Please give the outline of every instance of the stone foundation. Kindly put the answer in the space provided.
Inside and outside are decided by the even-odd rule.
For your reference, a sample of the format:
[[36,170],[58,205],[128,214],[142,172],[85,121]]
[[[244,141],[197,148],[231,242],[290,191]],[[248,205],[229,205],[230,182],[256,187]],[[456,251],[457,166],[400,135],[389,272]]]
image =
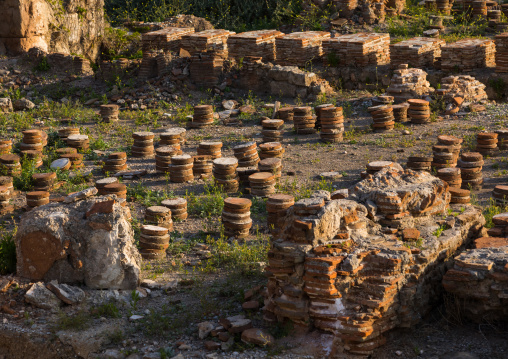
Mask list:
[[[442,219],[451,197],[442,181],[424,172],[383,170],[364,180],[351,190],[354,194],[345,199],[327,201],[321,197],[300,200],[288,210],[285,218],[279,220],[281,232],[273,238],[267,270],[268,280],[263,318],[269,322],[288,320],[305,327],[316,327],[336,335],[334,351],[344,350],[357,354],[369,354],[385,342],[383,333],[393,328],[412,326],[431,310],[442,294],[441,279],[451,259],[471,241],[482,227],[484,220],[480,210],[468,205],[452,209],[454,214]],[[396,213],[411,213],[400,218],[391,218]],[[435,231],[441,226],[445,228],[441,233]]]

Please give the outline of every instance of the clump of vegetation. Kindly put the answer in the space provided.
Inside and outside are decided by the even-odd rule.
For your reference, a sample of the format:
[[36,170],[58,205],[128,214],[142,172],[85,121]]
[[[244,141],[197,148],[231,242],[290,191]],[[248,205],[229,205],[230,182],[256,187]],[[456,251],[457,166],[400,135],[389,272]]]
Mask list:
[[3,275],[10,273],[14,273],[16,270],[16,249],[14,239],[16,232],[17,228],[15,227],[12,231],[8,231],[4,228],[0,226],[0,232],[2,233],[0,239],[0,274]]
[[102,53],[104,57],[111,60],[121,58],[135,59],[136,58],[142,58],[141,41],[141,34],[137,32],[130,32],[121,28],[115,28],[107,27],[105,31],[102,44]]
[[293,23],[297,16],[302,11],[302,0],[275,0],[255,1],[233,0],[106,0],[105,9],[109,19],[115,26],[127,21],[158,22],[179,14],[190,14],[207,19],[217,28],[233,30],[238,32],[255,29],[274,28],[284,23]]
[[35,67],[35,71],[44,72],[48,71],[52,68],[51,67],[46,56],[45,56],[43,57],[42,57]]

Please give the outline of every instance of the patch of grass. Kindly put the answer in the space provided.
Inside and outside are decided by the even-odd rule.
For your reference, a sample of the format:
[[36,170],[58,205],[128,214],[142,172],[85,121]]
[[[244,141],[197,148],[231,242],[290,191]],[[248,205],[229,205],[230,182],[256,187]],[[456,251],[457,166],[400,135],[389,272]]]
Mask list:
[[96,308],[92,309],[92,311],[97,317],[116,318],[120,318],[121,316],[120,311],[115,302],[109,302],[104,304],[103,304]]
[[227,194],[222,192],[219,186],[217,186],[212,182],[207,182],[204,186],[204,193],[201,197],[192,192],[186,192],[185,198],[187,199],[188,213],[203,218],[208,218],[212,216],[217,216],[221,215],[224,205],[224,199],[228,197]]
[[508,212],[508,206],[505,207],[497,206],[494,200],[491,198],[488,205],[484,207],[483,212],[486,222],[485,226],[486,228],[490,228],[494,227],[494,224],[492,220],[493,216],[497,215],[498,214]]
[[17,226],[11,231],[6,230],[3,226],[0,229],[1,234],[0,243],[0,274],[3,275],[16,272],[16,248],[14,238],[17,230]]
[[57,321],[55,324],[55,328],[58,332],[60,330],[64,330],[81,331],[87,329],[91,326],[91,318],[90,314],[84,311],[79,311],[75,316],[70,316],[62,312],[59,313]]

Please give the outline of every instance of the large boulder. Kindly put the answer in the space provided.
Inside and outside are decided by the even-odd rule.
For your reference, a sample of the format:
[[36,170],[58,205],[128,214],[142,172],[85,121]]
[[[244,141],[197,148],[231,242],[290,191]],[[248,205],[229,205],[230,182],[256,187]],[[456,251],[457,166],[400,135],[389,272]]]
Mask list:
[[17,263],[18,274],[29,279],[49,281],[56,280],[60,283],[84,283],[89,287],[95,289],[133,289],[138,287],[141,258],[134,244],[133,231],[130,223],[128,209],[112,198],[103,196],[80,200],[74,195],[72,203],[54,203],[35,208],[22,217],[16,237]]

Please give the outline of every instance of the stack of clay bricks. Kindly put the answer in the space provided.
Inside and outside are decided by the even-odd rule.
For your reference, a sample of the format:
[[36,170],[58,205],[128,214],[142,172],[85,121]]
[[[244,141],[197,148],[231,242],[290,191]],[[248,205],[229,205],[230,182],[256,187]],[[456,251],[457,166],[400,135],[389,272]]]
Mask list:
[[351,66],[384,65],[390,63],[390,35],[381,33],[357,33],[355,34],[341,35],[334,38],[323,40],[322,44],[324,53],[324,61],[329,65],[332,58],[340,66]]
[[260,159],[262,160],[268,158],[282,158],[285,151],[281,143],[277,142],[270,142],[266,143],[263,143],[258,146],[260,150],[259,155]]
[[171,211],[169,208],[162,206],[151,206],[146,209],[144,219],[145,224],[153,225],[163,227],[171,231],[173,228],[173,224],[171,215]]
[[66,140],[67,146],[74,148],[79,151],[87,151],[89,148],[89,139],[88,135],[81,135],[75,134],[73,135],[69,135]]
[[194,107],[194,113],[193,118],[191,122],[188,123],[191,128],[202,128],[210,125],[214,123],[213,105],[199,105]]
[[385,95],[380,95],[382,96],[377,96],[372,98],[372,104],[373,106],[384,105],[389,105],[393,104],[394,100],[394,98],[393,96]]
[[11,153],[12,149],[12,140],[4,139],[0,139],[0,154],[6,154]]
[[238,159],[238,167],[250,167],[257,166],[258,162],[260,161],[257,149],[257,145],[256,142],[247,142],[233,147],[234,156]]
[[197,53],[207,52],[211,52],[224,54],[224,57],[227,58],[228,51],[227,48],[227,39],[236,33],[222,29],[211,29],[183,36],[181,42],[181,48],[189,52],[189,54],[193,55]]
[[143,158],[150,157],[154,155],[154,139],[155,135],[151,132],[134,132],[132,135],[134,141],[131,150],[131,155],[134,157],[138,157]]
[[269,196],[266,203],[267,214],[267,220],[268,228],[273,236],[276,236],[281,230],[282,226],[282,222],[288,212],[289,208],[293,206],[295,202],[293,196],[284,194],[274,194]]
[[294,111],[293,107],[281,107],[277,112],[276,117],[283,120],[286,124],[286,122],[291,122],[293,121]]
[[157,56],[164,51],[162,50],[152,50],[143,50],[142,60],[139,68],[138,75],[138,81],[144,81],[150,78],[157,76],[158,71]]
[[487,15],[487,1],[485,0],[477,0],[471,2],[472,9],[472,13],[473,17],[475,17],[479,19],[485,19]]
[[262,127],[261,135],[262,133],[263,142],[283,142],[283,136],[284,132],[283,128],[284,124],[284,120],[280,119],[265,119],[261,121]]
[[119,198],[121,198],[126,199],[127,195],[127,187],[125,184],[117,182],[113,182],[111,183],[105,184],[102,188],[103,194],[106,195],[115,195]]
[[197,53],[192,56],[190,66],[189,64],[190,79],[199,86],[210,88],[218,85],[221,76],[224,68],[224,53],[208,52],[204,52],[202,53]]
[[215,160],[216,159],[221,157],[222,156],[221,149],[224,143],[220,142],[200,142],[197,149],[197,154],[200,155],[206,155],[211,156],[211,158]]
[[495,50],[496,52],[494,41],[485,39],[466,39],[444,45],[441,47],[441,69],[444,71],[449,71],[453,72],[458,71],[462,72],[473,71],[474,69],[490,67],[495,67]]
[[402,64],[407,64],[413,67],[420,68],[429,67],[433,67],[436,61],[441,55],[441,46],[445,45],[445,41],[437,38],[419,37],[415,37],[415,38],[404,40],[395,44],[391,45],[390,50],[391,65],[396,66]]
[[370,113],[373,119],[373,127],[375,132],[383,132],[393,130],[395,123],[393,114],[393,110],[391,105],[380,105],[374,106],[368,108],[369,113]]
[[[503,237],[507,238],[508,236],[508,227],[506,221],[506,219],[507,213],[502,213],[499,215],[492,216],[496,219],[493,223],[495,227],[489,228],[487,232],[490,237]],[[503,187],[507,195],[508,193],[508,186],[497,186],[499,187]],[[508,197],[504,197],[505,200],[508,200]]]
[[387,90],[387,94],[393,96],[396,103],[400,103],[408,100],[409,99],[417,98],[430,93],[434,91],[434,89],[430,87],[430,84],[427,80],[427,73],[421,69],[413,68],[409,69],[407,64],[400,64],[394,72],[390,85]]
[[13,196],[13,192],[14,192],[13,188],[12,177],[4,176],[0,176],[0,213],[4,214],[10,212],[15,208],[10,204],[10,200]]
[[477,134],[477,142],[476,151],[480,153],[484,156],[491,156],[491,157],[495,156],[499,153],[498,142],[498,133],[489,133],[483,132]]
[[500,151],[503,151],[508,150],[508,129],[498,129],[500,130],[496,130],[495,133],[498,134],[498,147]]
[[124,152],[116,152],[108,155],[108,157],[105,161],[103,168],[104,173],[105,172],[110,172],[114,173],[126,170],[127,168],[127,154]]
[[23,137],[22,142],[18,145],[22,153],[26,151],[37,151],[41,153],[44,147],[47,142],[46,141],[47,135],[40,130],[33,129],[29,130],[22,131]]
[[20,158],[18,155],[14,154],[3,154],[5,155],[0,155],[0,173],[1,173],[8,176],[16,176],[21,174],[21,167]]
[[245,32],[229,36],[227,41],[229,57],[238,60],[247,56],[250,57],[260,57],[265,62],[270,62],[275,60],[276,56],[275,42],[277,38],[285,35],[281,32],[276,30],[259,30],[257,31]]
[[170,209],[171,213],[172,220],[183,220],[187,219],[188,215],[187,208],[187,200],[184,198],[176,198],[172,199],[162,200],[161,205],[169,209]]
[[184,145],[186,140],[185,135],[186,137],[186,131],[184,128],[178,127],[174,127],[176,128],[170,128],[166,130],[162,133],[160,134],[160,138],[159,145],[162,146],[169,146]]
[[276,63],[283,66],[305,66],[313,60],[320,59],[323,53],[322,46],[322,41],[330,38],[331,34],[329,32],[319,31],[309,31],[305,32],[295,32],[276,38]]
[[451,204],[470,204],[471,199],[470,194],[470,190],[458,188],[456,187],[450,187],[448,190],[451,196],[450,203]]
[[343,140],[344,126],[344,120],[343,111],[342,107],[327,107],[319,110],[320,124],[321,122],[320,141],[327,143],[335,143],[339,142]]
[[482,83],[471,76],[467,75],[460,75],[456,76],[450,76],[446,77],[441,80],[441,88],[435,91],[438,95],[443,97],[447,100],[453,100],[457,97],[461,97],[465,101],[472,102],[476,102],[487,99],[488,97],[485,91],[486,86]]
[[268,172],[258,172],[249,176],[250,192],[253,196],[266,197],[270,195],[275,193],[275,187],[276,183],[275,174]]
[[450,15],[454,0],[435,0],[435,7],[438,12],[444,15]]
[[282,160],[279,158],[268,158],[261,160],[258,164],[258,170],[261,172],[268,172],[274,174],[275,178],[277,181],[281,178],[282,174]]
[[408,121],[407,114],[409,106],[409,104],[407,103],[401,103],[403,104],[392,105],[393,115],[394,117],[394,121],[398,123],[403,123]]
[[233,237],[237,239],[243,239],[248,237],[250,229],[252,226],[252,222],[250,210],[252,203],[249,199],[228,197],[224,201],[224,205],[222,215],[222,222],[224,226],[224,232],[227,237]]
[[496,51],[495,58],[496,68],[496,72],[501,73],[508,72],[508,32],[504,32],[506,33],[499,34],[495,36],[495,45]]
[[114,184],[119,183],[119,181],[117,177],[106,177],[95,182],[95,187],[96,187],[98,191],[97,195],[104,195],[108,194],[108,191],[104,187],[110,184]]
[[409,103],[408,114],[411,120],[411,123],[418,124],[425,124],[431,122],[430,115],[430,107],[429,102],[425,100],[415,99],[411,99],[407,101]]
[[[70,168],[74,170],[85,167],[84,166],[83,159],[83,154],[75,153],[69,153],[65,154],[60,154],[60,158],[64,159],[68,159],[70,162]],[[125,160],[126,162],[126,158],[125,156]]]
[[140,253],[142,258],[148,260],[158,260],[166,258],[166,250],[169,246],[170,236],[168,228],[163,227],[155,225],[142,225],[140,229],[140,236],[139,241]]
[[433,156],[432,167],[436,169],[456,167],[463,140],[453,136],[441,135],[437,137],[438,143],[432,147],[433,152]]
[[34,208],[40,206],[47,204],[50,202],[50,193],[46,191],[34,191],[32,192],[27,192],[26,195],[26,201],[28,209]]
[[250,187],[249,176],[260,171],[257,166],[253,166],[251,167],[239,167],[237,168],[237,172],[239,179],[240,184],[248,189],[249,185]]
[[191,155],[178,155],[171,157],[171,163],[169,169],[170,181],[176,183],[181,183],[191,181],[194,179],[193,170],[193,163],[194,161]]
[[213,166],[213,161],[212,156],[204,155],[197,155],[193,157],[193,174],[196,179],[207,179],[212,176]]
[[312,112],[312,108],[309,106],[305,106],[301,107],[296,107],[293,109],[294,113],[293,117],[294,129],[297,134],[312,134],[316,133],[315,124],[316,120],[315,116],[313,116]]
[[36,173],[32,175],[33,183],[33,190],[36,191],[48,191],[48,192],[52,190],[56,182],[57,177],[55,172],[51,172],[47,173]]
[[492,197],[494,201],[497,206],[504,207],[508,206],[508,186],[504,185],[496,185],[492,193]]
[[118,114],[119,116],[119,106],[114,104],[107,104],[105,105],[101,105],[100,108],[100,115],[103,121],[107,123],[113,122],[117,122],[119,119]]
[[460,168],[452,167],[450,168],[442,168],[438,170],[436,176],[449,185],[450,187],[461,188],[462,185],[461,172]]
[[143,52],[156,49],[160,50],[169,51],[178,51],[181,45],[181,41],[182,37],[191,34],[195,32],[194,28],[185,28],[171,27],[167,27],[160,30],[150,32],[142,34],[142,46]]
[[155,163],[156,171],[164,173],[170,173],[171,158],[175,156],[182,155],[182,151],[179,148],[179,144],[175,146],[168,146],[158,147],[155,151]]
[[213,172],[214,180],[216,185],[221,187],[223,191],[228,192],[237,192],[239,187],[239,180],[237,172],[238,161],[235,157],[223,157],[213,160]]
[[75,127],[65,127],[58,130],[58,135],[61,141],[66,142],[67,138],[71,135],[79,135],[80,133],[79,128]]
[[75,74],[81,75],[93,73],[93,71],[91,67],[90,60],[77,56],[76,55],[73,59],[73,69]]
[[321,110],[328,107],[333,107],[333,104],[323,104],[321,105],[315,106],[314,109],[316,116],[316,120],[315,127],[316,129],[320,129],[321,127]]
[[407,164],[407,168],[412,170],[419,171],[424,171],[431,172],[431,166],[433,158],[434,157],[428,156],[410,156],[408,159]]
[[467,152],[461,154],[461,158],[457,161],[457,165],[461,170],[462,188],[467,189],[472,189],[476,190],[481,189],[483,182],[482,168],[484,163],[482,154],[477,152]]

